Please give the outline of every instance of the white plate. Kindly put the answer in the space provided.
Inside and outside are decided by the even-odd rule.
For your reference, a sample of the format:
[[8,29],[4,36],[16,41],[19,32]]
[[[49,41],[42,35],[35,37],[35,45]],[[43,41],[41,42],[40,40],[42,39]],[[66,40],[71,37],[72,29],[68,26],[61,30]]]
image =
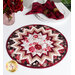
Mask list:
[[64,18],[59,20],[49,18],[42,14],[36,14],[35,16],[40,20],[46,22],[60,22],[66,19],[70,13],[70,12],[64,4],[60,2],[61,3],[55,3],[55,4],[60,11],[64,16]]

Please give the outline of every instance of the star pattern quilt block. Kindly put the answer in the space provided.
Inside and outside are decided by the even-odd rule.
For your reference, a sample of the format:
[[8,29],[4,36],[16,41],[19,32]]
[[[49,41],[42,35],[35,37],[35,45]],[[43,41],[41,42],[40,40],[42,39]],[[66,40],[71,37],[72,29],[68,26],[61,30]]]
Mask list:
[[10,57],[21,65],[26,67],[33,68],[45,68],[50,67],[57,64],[58,63],[63,59],[67,52],[68,48],[68,44],[66,39],[62,33],[61,33],[57,30],[49,26],[44,25],[32,24],[34,25],[30,25],[24,26],[14,31],[9,37],[6,44],[7,51]]

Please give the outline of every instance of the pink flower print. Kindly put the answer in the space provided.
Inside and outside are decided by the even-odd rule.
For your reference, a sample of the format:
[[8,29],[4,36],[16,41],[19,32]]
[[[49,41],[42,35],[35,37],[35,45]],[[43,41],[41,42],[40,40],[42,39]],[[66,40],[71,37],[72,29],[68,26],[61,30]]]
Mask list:
[[51,37],[46,37],[47,40],[51,39],[49,38]]
[[46,30],[50,30],[50,28],[46,28]]
[[30,52],[34,52],[35,51],[35,47],[31,46],[29,49]]
[[34,45],[39,44],[37,42],[33,42]]
[[29,46],[32,46],[34,44],[30,43]]
[[20,59],[20,55],[19,54],[15,57],[18,61]]
[[26,42],[30,42],[29,41],[27,37],[24,37],[24,39]]
[[50,46],[48,46],[47,49],[48,51],[52,52],[52,50]]
[[42,40],[45,42],[47,40]]
[[24,40],[27,40],[27,37],[24,37]]
[[47,51],[47,48],[43,48],[42,50]]
[[27,44],[29,41],[30,40],[26,40]]
[[35,35],[32,37],[37,38],[38,38],[38,35]]
[[8,53],[12,54],[14,51],[14,49],[8,51],[10,52]]
[[32,27],[33,26],[29,26],[30,30]]
[[36,43],[35,48],[38,50],[42,49],[42,46],[38,44],[37,45]]

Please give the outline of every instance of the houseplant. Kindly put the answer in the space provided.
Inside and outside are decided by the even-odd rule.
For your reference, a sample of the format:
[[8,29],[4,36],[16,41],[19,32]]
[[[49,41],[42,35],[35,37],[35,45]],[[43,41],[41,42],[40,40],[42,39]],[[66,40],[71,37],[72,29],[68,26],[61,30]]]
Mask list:
[[23,9],[23,0],[3,0],[3,23],[6,25],[10,25],[14,24],[15,20],[15,13],[19,12],[17,11],[22,11]]

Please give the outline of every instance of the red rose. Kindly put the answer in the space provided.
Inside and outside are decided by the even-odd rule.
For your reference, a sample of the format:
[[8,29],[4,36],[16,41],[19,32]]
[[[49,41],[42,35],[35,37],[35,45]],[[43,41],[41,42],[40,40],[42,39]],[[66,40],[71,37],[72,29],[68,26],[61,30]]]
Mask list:
[[7,6],[6,2],[4,1],[6,0],[3,0],[3,10],[5,10]]
[[29,49],[30,52],[34,52],[35,51],[35,47],[31,46]]
[[32,37],[37,38],[38,38],[38,35],[35,35]]
[[35,48],[39,50],[42,49],[42,46],[38,44],[37,45],[36,43]]
[[13,13],[20,11],[24,10],[23,9],[23,1],[21,0],[3,0],[3,13],[7,13],[6,14],[8,17]]
[[8,6],[10,9],[11,10],[14,12],[21,11],[23,8],[23,4],[22,6],[23,2],[20,0],[8,0],[7,2]]

